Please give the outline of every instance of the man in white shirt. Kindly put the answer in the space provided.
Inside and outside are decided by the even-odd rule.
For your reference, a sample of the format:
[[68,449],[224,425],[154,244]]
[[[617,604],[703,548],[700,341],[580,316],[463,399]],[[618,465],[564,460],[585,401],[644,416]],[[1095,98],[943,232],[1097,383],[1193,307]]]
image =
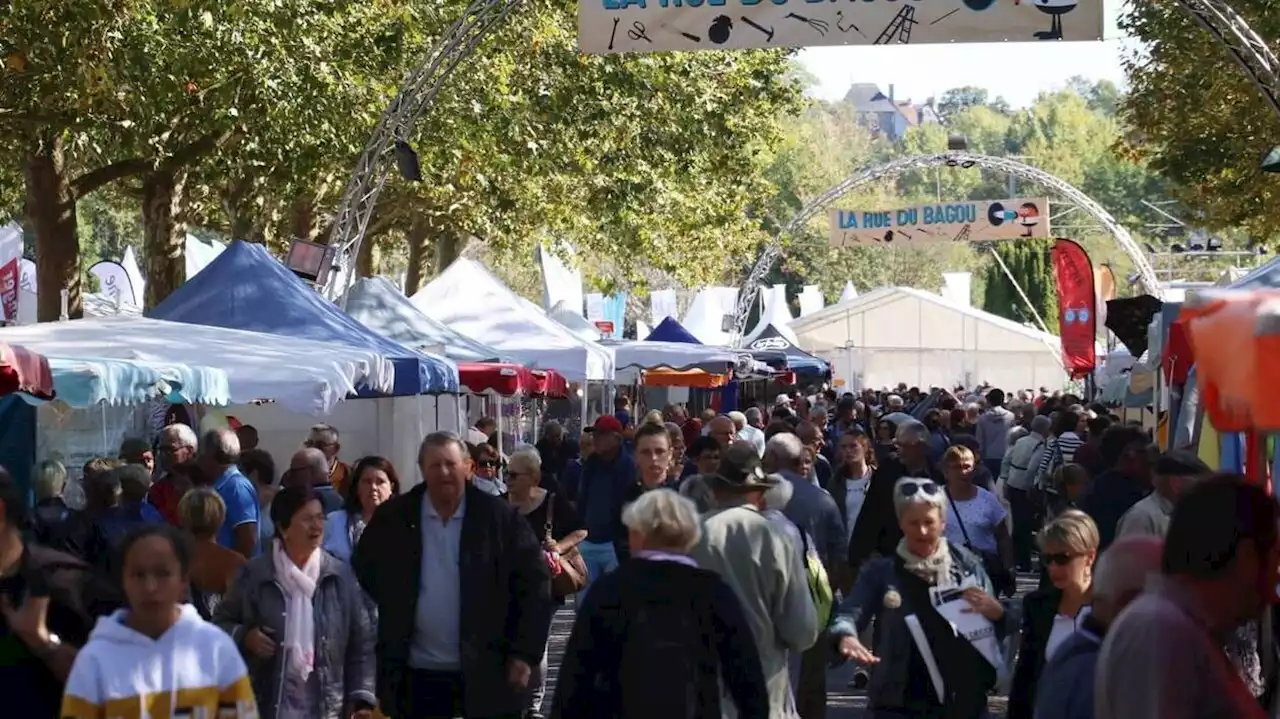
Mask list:
[[764,432],[750,425],[745,414],[738,411],[732,411],[727,414],[733,422],[735,427],[737,439],[750,444],[754,447],[762,457],[765,450],[765,437]]

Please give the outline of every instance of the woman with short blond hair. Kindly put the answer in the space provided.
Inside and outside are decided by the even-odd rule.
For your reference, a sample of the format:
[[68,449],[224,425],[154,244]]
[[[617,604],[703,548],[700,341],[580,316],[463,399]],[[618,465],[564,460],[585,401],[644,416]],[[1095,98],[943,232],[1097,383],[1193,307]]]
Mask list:
[[242,554],[218,544],[216,540],[217,532],[225,520],[226,506],[221,497],[211,488],[196,488],[187,492],[178,503],[178,513],[182,526],[195,539],[190,570],[191,592],[191,602],[206,620],[210,620],[215,609],[229,589],[239,569],[246,561]]
[[1089,605],[1092,598],[1092,576],[1100,542],[1099,530],[1093,520],[1081,511],[1069,509],[1062,512],[1043,528],[1039,535],[1042,563],[1046,568],[1050,584],[1024,596],[1019,651],[1010,697],[1008,719],[1029,719],[1033,718],[1038,680],[1044,667],[1064,641],[1080,627],[1088,629]]
[[580,607],[559,673],[552,715],[564,719],[622,719],[658,717],[665,719],[697,719],[722,716],[721,679],[741,719],[769,718],[769,698],[753,633],[738,597],[717,573],[699,568],[687,553],[699,542],[701,531],[694,503],[666,488],[646,492],[624,509],[622,518],[630,536],[631,560],[595,581]]

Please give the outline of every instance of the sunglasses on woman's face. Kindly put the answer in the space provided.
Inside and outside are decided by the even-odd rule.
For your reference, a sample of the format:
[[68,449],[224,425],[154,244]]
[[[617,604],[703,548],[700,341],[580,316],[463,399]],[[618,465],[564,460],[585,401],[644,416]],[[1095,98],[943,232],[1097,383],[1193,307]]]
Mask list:
[[928,495],[936,495],[940,490],[939,486],[933,481],[924,481],[920,482],[903,482],[898,490],[903,497],[911,497],[922,491]]
[[496,460],[480,460],[477,464],[478,467],[488,469],[495,468],[499,466],[499,462]]
[[1064,566],[1070,563],[1077,555],[1072,553],[1050,553],[1041,555],[1042,560],[1047,564],[1053,565]]

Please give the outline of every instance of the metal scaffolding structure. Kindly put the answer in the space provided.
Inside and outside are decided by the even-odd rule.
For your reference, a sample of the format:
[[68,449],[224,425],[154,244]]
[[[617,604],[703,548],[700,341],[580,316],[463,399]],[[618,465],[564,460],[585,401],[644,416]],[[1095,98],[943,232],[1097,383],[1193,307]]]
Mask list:
[[1087,214],[1113,237],[1121,248],[1133,261],[1145,290],[1156,296],[1160,294],[1159,283],[1145,253],[1127,230],[1096,202],[1072,185],[1049,173],[1014,159],[974,154],[966,152],[948,152],[939,154],[908,157],[861,169],[809,202],[779,232],[757,260],[748,275],[739,294],[735,317],[737,334],[741,335],[744,330],[756,293],[781,253],[783,239],[803,226],[833,203],[862,185],[906,172],[940,166],[965,167],[978,167],[1006,173],[1037,184],[1072,203]]
[[[335,213],[329,241],[341,266],[350,269],[354,264],[379,195],[395,159],[393,149],[397,141],[408,142],[418,119],[427,111],[452,71],[476,49],[480,42],[522,4],[523,0],[473,0],[433,45],[418,67],[407,76],[402,88],[383,115],[360,156]],[[806,205],[759,258],[745,282],[737,308],[737,326],[740,334],[760,283],[778,257],[780,249],[777,239],[808,221],[815,214],[859,184],[913,169],[941,164],[970,162],[1040,183],[1077,203],[1113,234],[1138,267],[1142,281],[1149,291],[1157,291],[1154,273],[1127,231],[1089,197],[1054,177],[1015,160],[956,153],[919,158],[909,158],[859,172]],[[1255,84],[1274,113],[1280,118],[1280,65],[1274,53],[1225,0],[1176,0],[1179,6],[1227,50]],[[332,272],[325,293],[335,299],[347,288],[335,278],[346,277],[346,283],[354,281],[355,272]]]

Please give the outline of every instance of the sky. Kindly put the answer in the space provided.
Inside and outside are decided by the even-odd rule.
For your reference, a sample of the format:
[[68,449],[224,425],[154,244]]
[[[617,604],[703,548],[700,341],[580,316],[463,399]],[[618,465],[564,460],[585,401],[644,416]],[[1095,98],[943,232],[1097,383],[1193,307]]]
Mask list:
[[1124,81],[1121,58],[1136,47],[1135,42],[1122,36],[1116,24],[1123,3],[1109,2],[1104,6],[1106,19],[1103,42],[981,43],[967,44],[807,48],[799,53],[799,61],[820,82],[812,94],[824,100],[841,99],[851,84],[858,82],[875,83],[887,95],[892,83],[896,99],[921,103],[931,96],[939,97],[948,89],[964,86],[978,86],[988,90],[992,98],[1002,95],[1014,108],[1030,105],[1039,93],[1061,88],[1070,77],[1079,75],[1092,80],[1108,79],[1123,87]]

